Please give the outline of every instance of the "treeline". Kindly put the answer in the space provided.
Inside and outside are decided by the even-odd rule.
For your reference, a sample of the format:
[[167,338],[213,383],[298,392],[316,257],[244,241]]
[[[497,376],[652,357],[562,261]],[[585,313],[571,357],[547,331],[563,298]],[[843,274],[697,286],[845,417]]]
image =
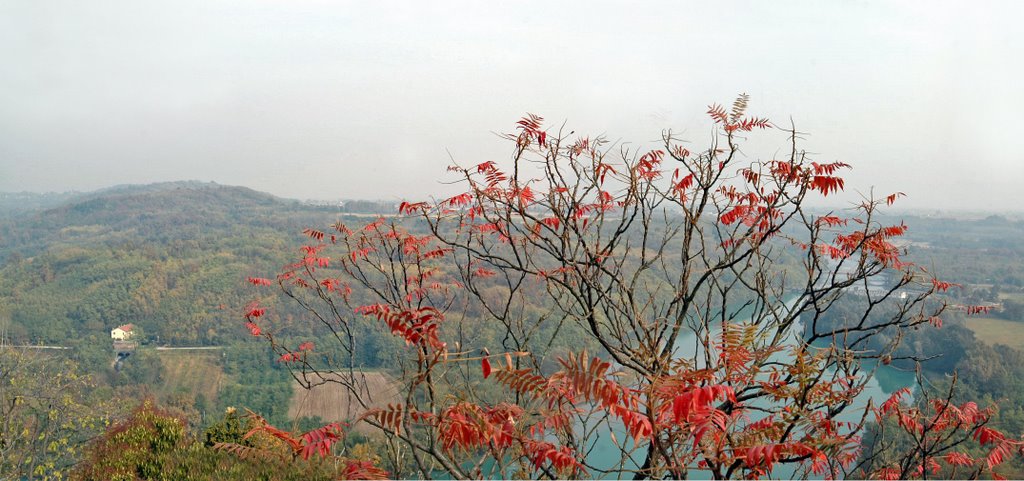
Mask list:
[[914,242],[909,248],[909,258],[926,266],[938,269],[947,281],[963,284],[978,284],[993,285],[1005,291],[1019,291],[1024,285],[1024,244],[1019,240],[1024,239],[1024,220],[1011,220],[1003,216],[993,215],[982,219],[968,220],[910,216],[892,220],[898,222],[902,220],[909,226],[907,238]]

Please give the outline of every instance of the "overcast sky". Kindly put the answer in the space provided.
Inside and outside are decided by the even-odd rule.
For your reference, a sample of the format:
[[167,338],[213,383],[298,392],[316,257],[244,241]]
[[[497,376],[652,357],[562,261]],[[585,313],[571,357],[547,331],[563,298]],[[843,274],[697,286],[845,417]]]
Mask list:
[[[442,191],[450,154],[463,165],[507,157],[511,147],[493,132],[507,132],[526,111],[541,115],[553,123],[647,147],[668,127],[702,146],[710,129],[704,112],[708,103],[729,103],[740,91],[752,94],[751,112],[810,132],[805,145],[821,161],[841,160],[854,165],[847,186],[886,194],[900,189],[909,195],[904,207],[1021,209],[1024,201],[1023,5],[1016,2],[617,2],[352,2],[303,0],[89,1],[11,0],[0,3],[0,191],[85,191],[117,184],[193,179],[245,186],[292,198],[420,198]],[[784,144],[784,133],[766,132],[743,151],[752,159],[770,159]]]

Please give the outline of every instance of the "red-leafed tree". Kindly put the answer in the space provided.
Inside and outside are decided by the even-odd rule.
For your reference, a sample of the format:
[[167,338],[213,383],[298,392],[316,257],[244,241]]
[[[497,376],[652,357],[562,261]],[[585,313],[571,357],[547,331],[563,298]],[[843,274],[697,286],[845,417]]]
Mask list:
[[[799,147],[800,133],[748,115],[745,94],[729,108],[710,106],[714,129],[709,147],[696,150],[668,131],[654,150],[637,150],[543,126],[541,117],[528,115],[505,137],[514,145],[510,161],[450,167],[464,192],[439,201],[400,204],[398,215],[354,227],[339,222],[327,230],[308,229],[300,260],[277,275],[276,284],[327,333],[312,344],[284,343],[272,315],[254,303],[245,314],[250,333],[267,338],[304,384],[341,383],[365,411],[362,420],[380,429],[391,447],[387,466],[394,475],[428,477],[439,471],[457,478],[506,477],[686,477],[694,470],[716,478],[758,477],[788,465],[787,476],[844,476],[857,471],[862,429],[877,414],[930,425],[933,433],[958,428],[970,435],[986,432],[987,411],[936,403],[934,413],[912,412],[896,400],[877,409],[857,398],[872,376],[873,365],[890,362],[903,330],[936,324],[945,306],[932,295],[950,286],[903,259],[895,241],[907,226],[880,224],[878,212],[903,194],[866,199],[842,211],[824,212],[808,207],[813,200],[843,192],[845,162],[818,162]],[[406,343],[393,364],[400,401],[377,406],[356,361],[361,344],[352,326],[368,319]],[[783,157],[752,161],[740,152],[740,142],[761,131],[784,132],[787,145]],[[946,445],[932,445],[902,465],[899,476],[926,475],[932,462],[963,463]],[[825,328],[817,320],[843,296],[861,296],[863,309],[841,328]],[[566,332],[583,335],[593,354],[558,343]],[[587,455],[597,443],[615,447],[613,459],[590,460]],[[475,345],[473,332],[497,329],[496,344]],[[882,331],[894,340],[879,347],[873,340]],[[270,281],[254,277],[250,282],[262,290]],[[872,315],[885,305],[889,316]]]

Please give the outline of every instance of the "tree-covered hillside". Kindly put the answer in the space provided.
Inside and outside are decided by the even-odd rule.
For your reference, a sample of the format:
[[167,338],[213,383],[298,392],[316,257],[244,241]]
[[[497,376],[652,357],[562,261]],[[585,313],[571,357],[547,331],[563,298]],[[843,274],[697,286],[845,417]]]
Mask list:
[[190,182],[112,188],[92,194],[81,194],[55,207],[19,212],[10,211],[0,223],[0,319],[10,319],[7,336],[17,342],[61,344],[66,340],[94,334],[103,335],[118,324],[133,323],[142,328],[146,338],[165,344],[215,344],[241,335],[236,316],[250,296],[244,289],[244,278],[254,272],[271,270],[285,263],[294,238],[305,225],[331,222],[339,216],[337,208],[315,207],[242,188]]

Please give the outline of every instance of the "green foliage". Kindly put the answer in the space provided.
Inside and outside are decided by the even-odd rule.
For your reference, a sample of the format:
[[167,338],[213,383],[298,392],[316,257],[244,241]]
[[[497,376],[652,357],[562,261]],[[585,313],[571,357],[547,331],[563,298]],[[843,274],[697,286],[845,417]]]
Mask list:
[[239,415],[236,408],[230,407],[225,410],[224,417],[207,428],[204,432],[205,439],[204,444],[207,447],[212,447],[217,443],[233,443],[240,444],[244,443],[243,438],[247,431],[244,421]]
[[156,478],[163,472],[165,456],[181,448],[185,440],[184,422],[180,419],[158,410],[151,400],[146,400],[130,416],[127,420],[116,425],[91,447],[82,470],[82,480],[103,479],[129,481],[137,478],[150,479]]
[[241,342],[233,344],[226,349],[224,359],[224,372],[233,380],[222,388],[218,398],[218,408],[222,410],[230,408],[249,409],[262,415],[273,423],[280,425],[288,424],[287,412],[293,391],[293,379],[286,368],[275,361],[274,353],[268,346],[255,342]]
[[[213,444],[219,442],[249,442],[242,439],[251,427],[236,411],[230,410],[204,433],[205,440],[194,439],[188,433],[185,422],[178,416],[160,408],[151,400],[146,400],[124,420],[114,426],[89,446],[87,456],[73,474],[73,478],[81,481],[178,480],[322,480],[333,479],[334,466],[315,459],[309,462],[290,462],[287,457],[271,456],[242,459],[229,453],[213,450]],[[261,443],[262,448],[275,448],[273,440],[262,439],[249,444],[254,445]]]
[[45,352],[0,347],[0,479],[64,479],[68,468],[78,461],[82,444],[105,428],[113,408],[112,403],[94,390],[95,385],[89,376],[82,374],[74,362],[60,359]]
[[138,384],[156,386],[160,385],[163,379],[163,366],[159,358],[156,353],[150,350],[140,349],[130,355],[123,361],[121,370],[115,377],[117,384]]

